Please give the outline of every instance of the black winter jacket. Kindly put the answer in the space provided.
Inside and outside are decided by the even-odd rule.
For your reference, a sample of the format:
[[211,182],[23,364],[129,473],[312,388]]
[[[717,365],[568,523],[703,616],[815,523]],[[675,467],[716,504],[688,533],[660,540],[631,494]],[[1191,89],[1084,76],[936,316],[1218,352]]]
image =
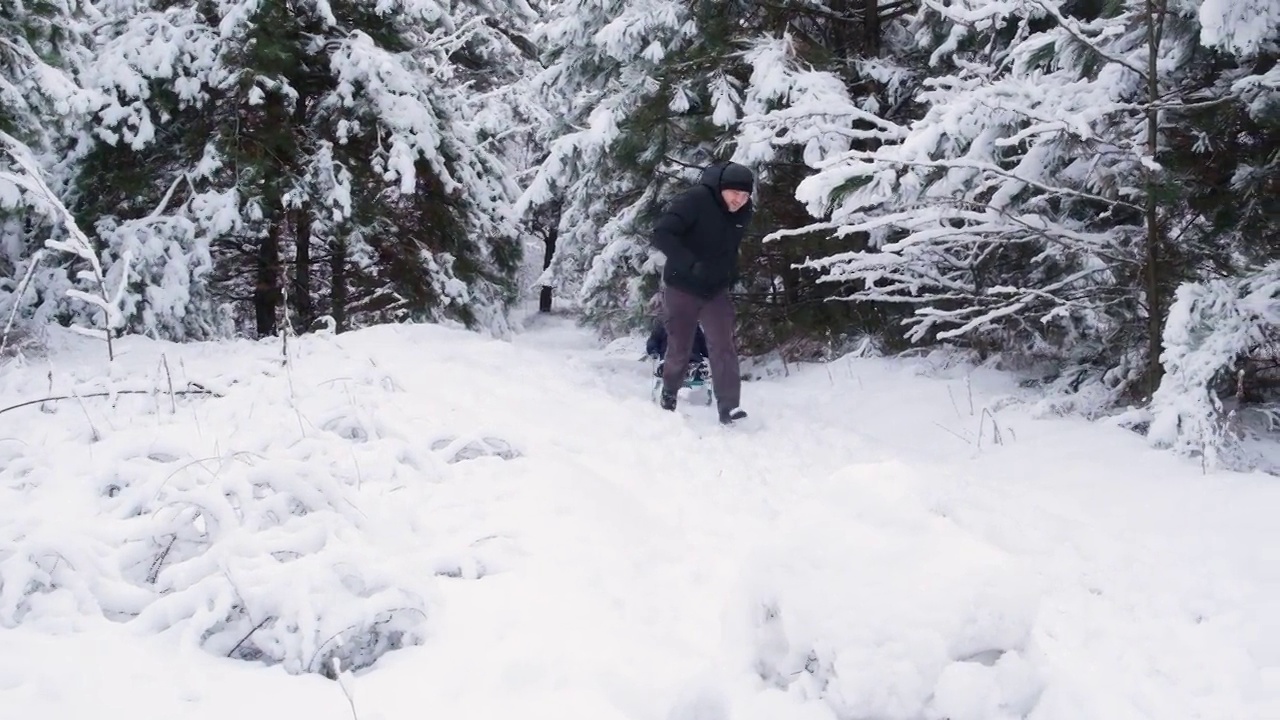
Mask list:
[[[667,257],[662,280],[665,284],[708,299],[727,289],[737,280],[738,272],[739,248],[754,212],[751,200],[735,213],[729,211],[721,196],[720,179],[724,166],[718,165],[704,169],[700,184],[677,195],[654,225],[651,243]],[[696,274],[694,264],[700,264]]]

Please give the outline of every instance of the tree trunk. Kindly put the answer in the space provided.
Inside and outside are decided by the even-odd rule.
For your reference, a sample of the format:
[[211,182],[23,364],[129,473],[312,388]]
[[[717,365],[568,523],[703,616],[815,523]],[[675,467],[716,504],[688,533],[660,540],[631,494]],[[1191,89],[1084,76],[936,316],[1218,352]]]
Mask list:
[[[544,263],[543,270],[550,268],[554,255],[558,238],[558,224],[550,226],[545,237]],[[548,313],[552,311],[553,287],[545,284],[541,289],[539,301],[539,312]]]
[[311,293],[311,220],[309,204],[305,204],[295,212],[295,276],[293,294],[301,326],[304,332],[310,330],[314,319],[314,299]]
[[330,268],[332,281],[330,314],[334,321],[335,327],[335,332],[340,333],[347,329],[347,314],[348,290],[346,272],[346,243],[338,238],[333,242],[330,259]]
[[[312,221],[310,202],[304,201],[294,212],[295,267],[294,281],[291,289],[302,332],[310,331],[315,318],[316,301],[312,294],[312,265],[313,261],[311,249]],[[293,85],[299,94],[295,101],[290,121],[295,133],[302,134],[307,125],[307,117],[313,105],[314,85],[317,79],[313,73],[293,80]],[[290,168],[290,172],[300,175],[305,171],[295,161]]]
[[280,268],[280,219],[270,221],[267,234],[259,240],[257,256],[254,301],[257,334],[259,338],[273,335],[277,332],[276,313],[280,301],[281,289],[279,272]]
[[[1160,225],[1158,187],[1160,179],[1157,169],[1148,168],[1145,208],[1146,241],[1145,246],[1144,288],[1147,299],[1147,340],[1148,354],[1146,366],[1147,396],[1152,396],[1159,386],[1163,371],[1160,357],[1163,351],[1164,300],[1161,285],[1162,277],[1160,272],[1162,237],[1163,232]],[[1146,69],[1148,98],[1146,111],[1147,139],[1147,154],[1154,164],[1159,150],[1159,103],[1161,99],[1158,78],[1158,60],[1167,0],[1146,0],[1147,20],[1148,60]]]
[[879,0],[863,0],[864,45],[863,52],[869,57],[877,57],[880,53],[880,5]]

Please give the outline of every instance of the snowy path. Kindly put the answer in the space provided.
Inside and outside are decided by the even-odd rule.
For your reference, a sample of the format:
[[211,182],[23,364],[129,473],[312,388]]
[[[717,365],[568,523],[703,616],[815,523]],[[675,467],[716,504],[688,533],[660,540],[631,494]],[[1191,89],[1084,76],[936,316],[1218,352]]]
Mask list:
[[[164,444],[174,458],[246,450],[285,462],[307,442],[306,463],[354,483],[378,565],[430,601],[423,645],[391,653],[353,681],[359,720],[429,717],[667,720],[891,720],[1280,718],[1280,571],[1275,562],[1280,485],[1270,478],[1211,476],[1144,445],[1130,433],[1073,420],[1037,420],[994,401],[1014,391],[1003,377],[942,369],[921,375],[928,362],[843,361],[744,386],[744,405],[763,419],[763,427],[723,431],[704,407],[677,419],[653,407],[638,346],[603,349],[560,319],[542,319],[513,343],[490,342],[441,328],[379,328],[335,339],[305,339],[287,377],[275,367],[269,343],[184,349],[139,341],[129,347],[115,382],[154,376],[160,352],[183,355],[182,372],[232,389],[224,399],[134,426],[100,406],[82,410],[102,436],[94,451],[122,460]],[[166,718],[350,717],[351,709],[334,683],[172,647],[101,621],[53,622],[51,610],[0,637],[0,717],[91,717]],[[97,463],[67,459],[87,430],[69,410],[1,426],[0,462],[50,468],[50,477],[95,477]],[[39,395],[47,368],[32,367],[0,377],[0,406]],[[451,452],[480,438],[498,438],[520,455],[447,462]],[[73,654],[114,680],[55,682]],[[83,366],[58,372],[90,383],[97,348],[83,348]],[[65,528],[102,511],[82,501],[66,510]],[[0,469],[0,488],[17,494],[18,472]],[[65,508],[64,495],[32,496]],[[143,708],[127,699],[139,692],[152,700]],[[994,416],[1003,444],[992,444],[991,420]]]

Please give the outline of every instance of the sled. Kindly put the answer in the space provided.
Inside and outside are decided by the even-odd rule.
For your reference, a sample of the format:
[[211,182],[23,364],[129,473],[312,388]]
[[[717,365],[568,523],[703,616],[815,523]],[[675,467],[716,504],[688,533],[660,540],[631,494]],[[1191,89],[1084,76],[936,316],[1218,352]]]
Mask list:
[[[713,404],[714,400],[713,388],[709,365],[705,358],[697,362],[689,363],[679,395],[693,395],[701,398],[701,404],[709,406]],[[655,403],[659,402],[662,385],[662,361],[657,358],[653,358],[652,373],[653,383],[651,391],[651,398]]]

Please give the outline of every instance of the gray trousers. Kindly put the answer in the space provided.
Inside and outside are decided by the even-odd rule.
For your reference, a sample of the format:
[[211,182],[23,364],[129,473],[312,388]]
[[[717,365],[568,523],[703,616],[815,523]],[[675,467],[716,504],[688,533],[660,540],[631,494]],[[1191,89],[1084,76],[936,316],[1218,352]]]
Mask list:
[[[741,382],[737,352],[734,340],[735,311],[726,290],[707,300],[670,286],[664,288],[665,325],[668,335],[666,356],[668,360],[690,357],[697,325],[701,322],[707,341],[713,388],[719,410],[728,411],[739,407]],[[670,393],[678,392],[683,383],[687,368],[685,363],[668,361],[663,364],[663,388]]]

